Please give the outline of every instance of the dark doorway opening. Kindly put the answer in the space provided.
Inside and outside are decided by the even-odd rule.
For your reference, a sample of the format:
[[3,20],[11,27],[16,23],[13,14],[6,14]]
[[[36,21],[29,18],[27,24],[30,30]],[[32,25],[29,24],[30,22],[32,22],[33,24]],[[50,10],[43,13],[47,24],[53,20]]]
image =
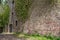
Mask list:
[[10,32],[12,32],[12,24],[9,25]]
[[14,4],[14,0],[12,2],[12,4]]
[[13,16],[13,11],[12,14]]
[[0,33],[4,32],[3,31],[3,27],[0,27]]
[[17,25],[17,20],[16,22],[16,27]]
[[0,0],[0,4],[1,4],[1,0]]

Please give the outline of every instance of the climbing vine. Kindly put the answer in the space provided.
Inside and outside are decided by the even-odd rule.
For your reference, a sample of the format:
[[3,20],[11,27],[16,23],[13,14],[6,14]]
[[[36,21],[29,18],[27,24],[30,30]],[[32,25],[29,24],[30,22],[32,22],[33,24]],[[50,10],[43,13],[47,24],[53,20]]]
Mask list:
[[52,5],[56,5],[54,4],[58,1],[56,0],[49,0],[49,4]]
[[19,20],[23,22],[24,21],[28,18],[28,11],[30,6],[32,2],[32,0],[15,0],[15,9],[18,20]]

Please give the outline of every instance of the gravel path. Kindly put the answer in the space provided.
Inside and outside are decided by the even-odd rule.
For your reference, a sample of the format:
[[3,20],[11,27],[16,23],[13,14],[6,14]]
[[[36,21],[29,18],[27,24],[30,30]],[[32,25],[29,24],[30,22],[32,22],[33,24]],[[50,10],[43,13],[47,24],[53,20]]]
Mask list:
[[11,34],[0,34],[0,40],[26,40],[23,38],[18,38]]

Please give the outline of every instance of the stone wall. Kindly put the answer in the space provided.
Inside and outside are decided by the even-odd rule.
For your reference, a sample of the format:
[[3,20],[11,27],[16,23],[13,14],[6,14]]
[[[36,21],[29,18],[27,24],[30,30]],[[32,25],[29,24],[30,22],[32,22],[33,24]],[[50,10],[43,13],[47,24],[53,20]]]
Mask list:
[[[55,3],[53,2],[54,3],[50,2],[50,0],[33,0],[33,1],[30,8],[29,9],[28,14],[29,16],[27,20],[23,23],[21,21],[19,22],[18,20],[18,25],[15,27],[14,25],[13,32],[19,32],[23,31],[25,33],[30,33],[28,34],[37,33],[46,35],[50,35],[50,34],[58,36],[59,35],[60,37],[60,4],[58,3],[53,4]],[[15,26],[15,21],[14,24]],[[11,18],[12,18],[12,17],[11,16]],[[15,17],[14,16],[14,18],[15,18]],[[17,26],[18,26],[18,27],[17,28]]]
[[58,3],[54,4],[56,5],[51,4],[49,0],[33,0],[33,2],[30,8],[29,7],[29,12],[28,12],[30,16],[28,20],[22,25],[24,25],[24,29],[23,32],[26,33],[32,34],[33,33],[45,34],[45,35],[49,34],[56,35],[60,35],[60,4]]

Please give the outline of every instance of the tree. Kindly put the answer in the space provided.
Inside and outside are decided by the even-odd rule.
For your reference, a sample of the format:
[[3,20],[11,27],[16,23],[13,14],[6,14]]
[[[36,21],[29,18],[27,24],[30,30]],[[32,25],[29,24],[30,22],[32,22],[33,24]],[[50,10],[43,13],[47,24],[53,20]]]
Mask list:
[[2,7],[3,11],[1,12],[0,13],[0,27],[4,27],[7,23],[8,25],[9,15],[9,7],[6,3],[6,5],[0,5]]

